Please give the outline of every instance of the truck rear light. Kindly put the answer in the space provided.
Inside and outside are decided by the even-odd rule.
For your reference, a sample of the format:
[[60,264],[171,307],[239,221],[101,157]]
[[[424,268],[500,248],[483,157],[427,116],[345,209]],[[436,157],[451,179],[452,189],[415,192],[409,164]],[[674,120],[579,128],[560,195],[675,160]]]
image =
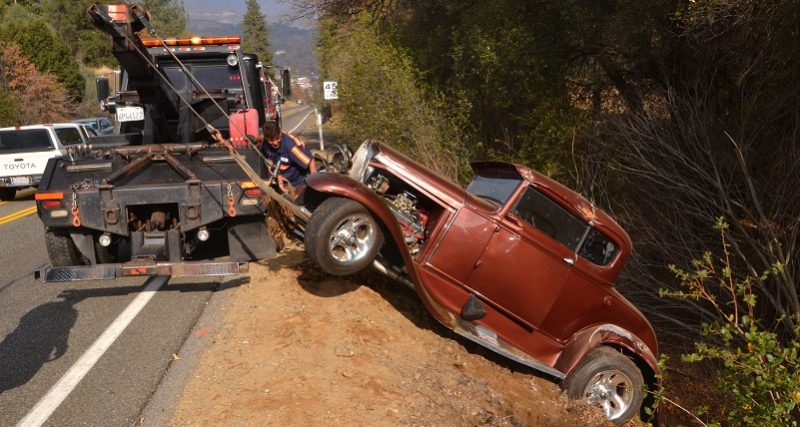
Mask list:
[[66,218],[68,215],[68,211],[64,209],[60,209],[58,210],[54,210],[50,211],[50,217],[53,218]]
[[257,198],[262,196],[263,194],[262,190],[258,188],[254,188],[256,189],[248,189],[244,191],[245,196],[249,198]]
[[112,241],[111,237],[109,233],[105,233],[98,237],[98,243],[103,247],[109,247]]
[[62,206],[62,201],[60,200],[47,200],[43,201],[42,206],[46,209],[52,210],[53,209],[60,209]]

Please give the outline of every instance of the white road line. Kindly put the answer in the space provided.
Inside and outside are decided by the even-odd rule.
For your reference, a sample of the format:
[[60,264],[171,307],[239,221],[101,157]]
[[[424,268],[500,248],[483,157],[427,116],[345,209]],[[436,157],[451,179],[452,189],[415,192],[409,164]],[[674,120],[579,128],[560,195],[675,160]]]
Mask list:
[[286,133],[292,133],[303,124],[304,124],[310,115],[314,113],[314,110],[311,110],[293,129]]
[[101,357],[122,333],[160,288],[168,281],[169,277],[160,276],[149,279],[149,283],[145,288],[102,334],[80,358],[17,425],[19,427],[42,426],[50,416],[86,375]]

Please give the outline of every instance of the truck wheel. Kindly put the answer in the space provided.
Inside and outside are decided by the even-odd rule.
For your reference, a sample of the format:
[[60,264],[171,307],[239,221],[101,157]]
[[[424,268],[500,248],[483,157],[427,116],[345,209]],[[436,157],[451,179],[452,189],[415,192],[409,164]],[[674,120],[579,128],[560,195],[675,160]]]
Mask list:
[[54,267],[81,265],[86,264],[84,257],[80,253],[72,239],[68,233],[50,230],[46,230],[45,235],[45,243],[51,262]]
[[325,200],[315,210],[305,230],[305,246],[308,256],[327,273],[339,276],[353,274],[365,268],[371,264],[377,255],[383,242],[383,235],[380,228],[375,220],[364,206],[352,200],[334,197]]
[[639,413],[643,398],[643,386],[644,382],[641,372],[629,358],[611,347],[601,346],[589,352],[571,374],[564,380],[564,387],[569,397],[577,399],[584,399],[597,404],[602,408],[607,418],[617,425],[622,425]]
[[1,190],[0,188],[0,201],[11,201],[15,199],[16,191],[15,189],[2,188]]

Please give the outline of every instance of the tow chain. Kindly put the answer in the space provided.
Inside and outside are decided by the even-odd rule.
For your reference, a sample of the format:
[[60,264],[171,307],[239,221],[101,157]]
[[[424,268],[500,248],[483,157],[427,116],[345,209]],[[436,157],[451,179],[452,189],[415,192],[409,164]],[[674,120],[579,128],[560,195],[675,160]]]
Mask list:
[[72,225],[75,227],[81,227],[80,213],[77,202],[77,193],[73,191],[72,196],[71,213],[73,218],[72,219]]
[[228,216],[233,217],[237,216],[237,211],[236,211],[234,198],[232,190],[232,186],[231,183],[227,183],[227,194],[228,208],[227,212]]

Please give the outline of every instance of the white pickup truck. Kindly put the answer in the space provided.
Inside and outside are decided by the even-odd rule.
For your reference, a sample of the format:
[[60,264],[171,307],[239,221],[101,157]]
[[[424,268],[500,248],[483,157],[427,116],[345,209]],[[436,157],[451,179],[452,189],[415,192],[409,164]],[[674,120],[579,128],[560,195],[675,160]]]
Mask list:
[[0,200],[14,200],[17,190],[38,185],[49,159],[66,155],[68,147],[87,143],[87,136],[84,129],[74,123],[46,125],[33,125],[17,127],[0,128]]

